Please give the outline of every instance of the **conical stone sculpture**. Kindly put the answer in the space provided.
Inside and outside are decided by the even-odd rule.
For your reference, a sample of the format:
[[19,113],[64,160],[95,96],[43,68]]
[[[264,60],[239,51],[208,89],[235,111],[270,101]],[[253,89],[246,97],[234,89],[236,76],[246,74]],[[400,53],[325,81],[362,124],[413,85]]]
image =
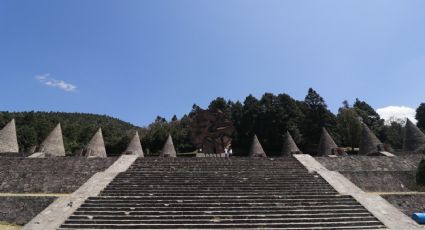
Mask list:
[[88,157],[98,157],[103,158],[107,157],[105,146],[104,142],[101,128],[98,129],[98,130],[92,138],[89,143],[86,147],[83,152],[83,156]]
[[415,125],[408,119],[407,119],[405,127],[405,129],[403,141],[403,151],[408,152],[416,151],[424,147],[425,143],[425,134]]
[[160,157],[176,157],[176,150],[175,150],[171,135],[169,135],[163,147],[162,151],[160,155]]
[[362,155],[368,155],[375,154],[381,151],[383,151],[383,144],[369,128],[366,124],[363,123],[362,126],[363,127],[360,145],[359,154]]
[[318,149],[318,155],[321,156],[326,156],[334,154],[335,149],[338,147],[330,135],[327,131],[323,126]]
[[302,153],[296,144],[291,135],[288,130],[286,133],[284,142],[282,147],[281,156],[289,156],[289,155]]
[[140,157],[144,157],[144,153],[142,147],[139,136],[138,131],[136,131],[136,132],[129,144],[125,152],[125,154],[132,155],[136,155]]
[[253,141],[249,151],[249,156],[252,157],[267,157],[267,156],[256,135],[254,135]]
[[63,140],[62,132],[60,123],[57,124],[57,125],[50,133],[40,146],[40,152],[44,153],[48,156],[65,156],[65,150]]
[[19,152],[19,148],[17,140],[16,130],[15,119],[12,119],[9,123],[5,125],[3,129],[0,130],[0,153],[7,153],[5,152],[12,153],[17,153]]

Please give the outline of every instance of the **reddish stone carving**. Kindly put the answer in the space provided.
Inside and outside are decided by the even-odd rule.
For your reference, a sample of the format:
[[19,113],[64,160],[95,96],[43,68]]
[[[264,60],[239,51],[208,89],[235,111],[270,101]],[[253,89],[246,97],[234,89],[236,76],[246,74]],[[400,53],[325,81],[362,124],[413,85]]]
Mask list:
[[233,124],[221,110],[199,110],[196,114],[192,119],[191,126],[191,139],[193,144],[198,148],[202,149],[202,152],[207,153],[224,153],[224,148],[230,145],[232,140],[232,136],[235,130]]

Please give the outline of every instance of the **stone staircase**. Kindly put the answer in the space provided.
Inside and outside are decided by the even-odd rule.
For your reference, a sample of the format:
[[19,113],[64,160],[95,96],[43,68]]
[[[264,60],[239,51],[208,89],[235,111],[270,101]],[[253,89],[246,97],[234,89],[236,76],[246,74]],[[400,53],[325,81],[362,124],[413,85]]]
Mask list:
[[120,174],[96,197],[91,197],[67,220],[62,224],[60,229],[214,229],[233,228],[302,229],[385,229],[386,227],[350,196],[340,195],[323,179],[317,174],[311,174],[295,159],[291,157],[276,159],[235,158],[138,158],[127,171]]

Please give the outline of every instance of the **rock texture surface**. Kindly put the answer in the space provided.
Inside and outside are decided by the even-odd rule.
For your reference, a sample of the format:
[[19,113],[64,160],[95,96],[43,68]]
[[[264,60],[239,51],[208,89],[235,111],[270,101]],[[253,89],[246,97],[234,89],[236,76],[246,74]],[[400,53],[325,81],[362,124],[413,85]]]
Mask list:
[[103,138],[103,136],[101,128],[99,128],[86,147],[83,152],[83,156],[86,157],[99,157],[103,158],[108,156],[107,155]]
[[410,217],[414,212],[424,211],[425,209],[425,194],[403,194],[397,195],[393,194],[395,195],[380,195],[384,198],[389,202],[400,210],[406,215]]
[[27,223],[56,199],[55,197],[18,197],[0,197],[0,220],[19,225],[23,225]]
[[263,149],[263,148],[256,135],[255,134],[249,151],[249,156],[252,157],[268,157]]
[[416,151],[418,150],[425,145],[425,134],[414,124],[408,119],[407,119],[405,127],[403,142],[403,151]]
[[4,128],[0,130],[0,153],[7,152],[14,152],[18,153],[19,152],[19,148],[17,140],[16,130],[15,121],[13,118]]
[[422,154],[408,154],[394,157],[374,156],[350,156],[338,158],[320,157],[315,158],[328,169],[334,171],[338,171],[363,190],[369,192],[408,192],[412,191],[425,190],[425,188],[416,185],[415,180],[415,175],[417,167],[423,156]]
[[91,158],[89,159],[81,157],[63,157],[59,158],[0,158],[0,193],[72,193],[93,175],[106,169],[115,162],[117,158]]
[[359,152],[360,155],[364,155],[375,154],[381,151],[383,151],[383,149],[379,149],[379,146],[383,146],[382,142],[377,138],[375,134],[371,131],[367,125],[363,123],[362,126],[362,133]]
[[281,155],[283,156],[287,156],[298,153],[302,153],[296,144],[291,135],[289,132],[290,131],[287,131],[285,137],[284,143],[283,143]]
[[133,137],[124,153],[127,154],[132,155],[136,155],[140,157],[144,157],[144,154],[143,149],[141,144],[139,135],[137,131]]
[[118,175],[98,196],[90,197],[62,224],[60,229],[247,229],[384,229],[386,227],[350,196],[339,194],[316,173],[310,173],[297,161],[291,157],[285,157],[273,160],[266,158],[235,158],[138,158],[128,170]]
[[105,171],[99,172],[94,175],[77,190],[68,196],[64,196],[57,199],[22,228],[22,230],[56,230],[87,198],[91,196],[95,196],[120,173],[127,170],[137,158],[135,155],[122,155],[107,169]]
[[162,151],[160,155],[162,157],[176,157],[176,152],[171,135],[170,134],[167,138],[166,142],[164,144]]
[[46,154],[46,156],[57,156],[57,157],[61,156],[65,156],[65,150],[63,140],[62,132],[60,122],[50,133],[40,146],[40,152],[42,152]]
[[334,154],[334,152],[337,148],[338,147],[330,135],[324,127],[323,126],[318,149],[318,155],[321,156],[325,156],[329,155]]

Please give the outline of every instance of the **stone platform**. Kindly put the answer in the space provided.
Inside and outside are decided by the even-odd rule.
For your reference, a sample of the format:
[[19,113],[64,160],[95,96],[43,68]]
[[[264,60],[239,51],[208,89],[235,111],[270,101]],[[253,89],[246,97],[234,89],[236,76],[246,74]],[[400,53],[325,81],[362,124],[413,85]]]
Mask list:
[[385,229],[386,227],[349,195],[341,195],[316,173],[310,173],[296,159],[289,157],[278,159],[254,159],[233,157],[235,158],[138,158],[127,171],[120,173],[96,196],[90,197],[61,225],[60,229],[171,229],[175,228],[194,229],[254,228],[305,229]]

